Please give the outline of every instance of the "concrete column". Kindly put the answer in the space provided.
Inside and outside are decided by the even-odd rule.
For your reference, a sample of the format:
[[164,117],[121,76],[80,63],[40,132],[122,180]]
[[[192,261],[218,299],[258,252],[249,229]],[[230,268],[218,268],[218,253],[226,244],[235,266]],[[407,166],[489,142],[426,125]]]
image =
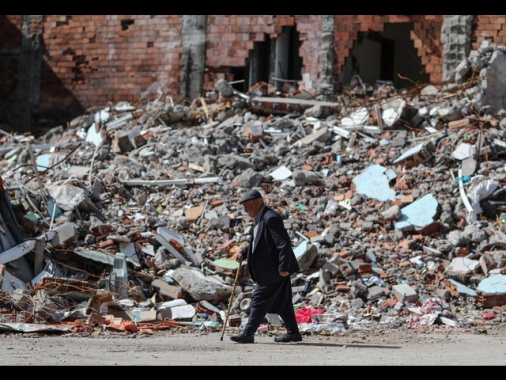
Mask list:
[[182,15],[181,19],[183,27],[182,34],[181,91],[182,96],[192,99],[200,97],[203,86],[204,79],[205,59],[206,27],[207,15]]
[[473,15],[444,15],[443,23],[441,33],[441,39],[443,51],[442,55],[443,61],[443,81],[448,81],[456,66],[465,58],[469,55],[471,48],[471,44]]
[[333,69],[335,64],[334,43],[335,15],[322,15],[322,37],[321,46],[319,54],[320,76],[318,83],[317,91],[318,95],[322,95],[327,98],[331,97],[334,93],[334,80]]

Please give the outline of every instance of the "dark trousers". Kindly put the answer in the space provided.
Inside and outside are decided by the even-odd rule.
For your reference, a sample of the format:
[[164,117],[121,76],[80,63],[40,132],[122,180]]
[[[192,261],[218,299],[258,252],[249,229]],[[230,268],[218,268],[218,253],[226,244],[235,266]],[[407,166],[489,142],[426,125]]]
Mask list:
[[256,284],[252,292],[250,312],[248,320],[244,329],[245,333],[251,335],[255,333],[260,325],[263,321],[267,313],[278,314],[282,320],[288,333],[297,333],[299,332],[292,300],[292,289],[289,275],[281,279],[280,281],[273,284],[265,285]]

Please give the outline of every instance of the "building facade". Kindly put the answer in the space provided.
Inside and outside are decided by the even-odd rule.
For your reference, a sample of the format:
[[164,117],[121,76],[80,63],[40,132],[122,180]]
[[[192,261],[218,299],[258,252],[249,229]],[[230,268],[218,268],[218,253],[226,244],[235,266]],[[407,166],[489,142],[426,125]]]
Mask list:
[[306,89],[321,97],[332,99],[356,76],[370,85],[389,80],[397,89],[425,83],[439,85],[449,79],[449,73],[472,50],[485,46],[500,46],[506,43],[506,16],[496,15],[266,15],[1,15],[0,23],[0,126],[19,132],[28,132],[41,125],[55,126],[83,113],[87,108],[125,101],[135,104],[161,96],[170,96],[176,102],[184,102],[201,96],[213,89],[217,80],[226,79],[239,91],[245,92],[256,82],[266,82],[280,89],[287,83]]

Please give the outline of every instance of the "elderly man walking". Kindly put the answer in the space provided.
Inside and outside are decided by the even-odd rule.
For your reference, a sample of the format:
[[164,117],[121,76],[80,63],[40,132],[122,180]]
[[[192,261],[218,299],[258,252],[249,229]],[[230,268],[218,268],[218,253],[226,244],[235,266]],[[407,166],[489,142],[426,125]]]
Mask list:
[[275,342],[297,342],[302,341],[302,336],[299,331],[292,300],[292,289],[290,276],[300,269],[291,245],[291,241],[280,215],[265,204],[263,197],[258,190],[253,189],[246,193],[239,202],[254,221],[254,226],[249,244],[236,255],[235,259],[240,262],[245,258],[251,278],[256,282],[251,297],[251,305],[248,320],[243,330],[240,334],[231,337],[232,341],[239,343],[254,343],[254,335],[267,313],[279,314],[288,333],[275,338]]

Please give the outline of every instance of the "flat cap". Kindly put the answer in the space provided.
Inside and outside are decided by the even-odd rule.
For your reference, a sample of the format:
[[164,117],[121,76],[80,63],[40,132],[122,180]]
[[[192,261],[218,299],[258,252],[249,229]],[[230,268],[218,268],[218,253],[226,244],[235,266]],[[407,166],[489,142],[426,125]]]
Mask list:
[[251,189],[240,199],[239,203],[241,204],[247,201],[255,199],[259,199],[262,198],[262,197],[261,193],[257,190],[255,189]]

